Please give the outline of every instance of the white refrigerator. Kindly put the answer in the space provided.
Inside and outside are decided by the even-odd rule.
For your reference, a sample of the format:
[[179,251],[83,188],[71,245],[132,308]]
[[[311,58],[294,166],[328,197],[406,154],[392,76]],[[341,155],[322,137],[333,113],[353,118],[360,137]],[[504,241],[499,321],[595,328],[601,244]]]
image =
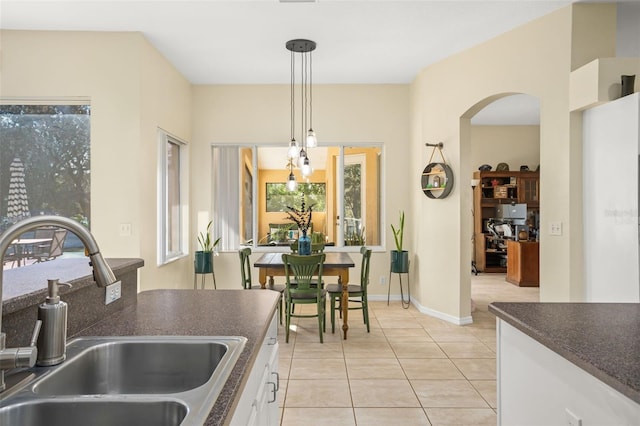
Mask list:
[[640,161],[640,93],[635,93],[587,110],[583,116],[583,190],[585,302],[640,302],[640,223],[638,215],[640,195],[639,173]]

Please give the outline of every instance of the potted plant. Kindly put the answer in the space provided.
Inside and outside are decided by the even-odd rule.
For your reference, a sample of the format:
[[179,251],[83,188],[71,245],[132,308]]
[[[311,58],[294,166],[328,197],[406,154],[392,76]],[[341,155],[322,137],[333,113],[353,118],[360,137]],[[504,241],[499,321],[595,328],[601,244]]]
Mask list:
[[301,207],[299,210],[295,207],[287,206],[287,219],[295,223],[301,233],[298,240],[298,255],[311,255],[311,240],[307,233],[311,224],[313,204],[307,207],[309,208],[305,208],[305,194],[302,192],[301,199]]
[[200,232],[197,238],[201,250],[195,252],[195,272],[199,274],[208,273],[213,273],[213,250],[219,243],[221,238],[217,238],[214,242],[212,242],[210,233],[212,224],[212,220],[208,224],[205,232]]
[[409,269],[409,262],[408,251],[403,250],[403,240],[405,216],[404,211],[400,211],[400,221],[397,229],[392,223],[391,227],[394,237],[396,249],[391,251],[391,272],[398,273],[408,273]]

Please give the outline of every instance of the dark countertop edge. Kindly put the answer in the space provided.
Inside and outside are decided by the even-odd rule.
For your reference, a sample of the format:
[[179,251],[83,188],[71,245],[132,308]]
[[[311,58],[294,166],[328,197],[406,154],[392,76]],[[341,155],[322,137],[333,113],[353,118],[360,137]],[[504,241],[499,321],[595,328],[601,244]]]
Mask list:
[[[42,281],[40,289],[7,299],[2,299],[2,313],[3,315],[12,313],[40,303],[45,300],[47,293],[47,286],[45,281]],[[86,262],[87,274],[79,276],[75,278],[66,280],[73,286],[71,288],[65,287],[60,287],[60,295],[74,292],[91,285],[95,285],[88,258],[79,258],[74,262]],[[127,273],[142,267],[144,263],[143,259],[137,258],[107,258],[105,259],[116,275]],[[38,268],[42,270],[49,266],[53,272],[57,264],[53,261],[49,264],[45,263],[28,267]],[[7,271],[4,271],[3,277],[6,282]]]
[[[566,346],[561,339],[551,337],[548,333],[543,330],[538,329],[517,317],[513,314],[505,311],[502,307],[514,306],[537,305],[545,304],[548,305],[557,305],[559,308],[568,303],[546,303],[524,302],[493,302],[488,305],[488,310],[499,318],[505,321],[514,327],[572,363],[637,403],[640,404],[640,390],[630,386],[596,365],[589,359],[582,356],[572,348]],[[581,305],[602,305],[604,304],[584,303]],[[579,303],[573,303],[575,306]]]
[[[181,289],[171,290],[159,289],[146,291],[138,294],[138,302],[121,310],[86,328],[69,338],[85,336],[122,335],[200,335],[202,329],[211,327],[214,331],[218,326],[198,324],[197,332],[193,334],[193,330],[182,332],[181,322],[189,321],[183,315],[179,316],[177,322],[164,324],[149,328],[148,321],[143,318],[137,318],[138,312],[149,311],[151,304],[147,301],[155,297],[170,296],[176,300],[181,298],[186,300],[195,293],[225,297],[234,293],[250,295],[263,293],[272,295],[272,306],[260,314],[267,312],[266,318],[242,319],[249,322],[240,325],[247,332],[216,333],[209,335],[242,335],[248,338],[245,347],[210,412],[204,425],[228,425],[237,406],[238,400],[244,389],[248,380],[250,371],[253,367],[271,322],[268,320],[277,314],[278,301],[280,296],[278,292],[269,292],[257,290],[197,290]],[[168,312],[160,308],[155,310],[156,314],[164,317]],[[256,319],[265,320],[260,329],[256,325]],[[136,333],[139,327],[145,329],[145,333]],[[181,332],[177,332],[176,323],[179,327]],[[198,299],[206,300],[204,296]]]

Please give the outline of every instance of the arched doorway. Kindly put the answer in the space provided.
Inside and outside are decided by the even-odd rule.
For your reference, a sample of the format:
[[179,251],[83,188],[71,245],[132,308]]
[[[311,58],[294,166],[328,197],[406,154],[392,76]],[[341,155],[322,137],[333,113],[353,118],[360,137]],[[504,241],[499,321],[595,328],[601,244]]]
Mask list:
[[[535,171],[540,169],[540,113],[539,98],[530,95],[506,93],[486,98],[469,109],[461,118],[461,156],[467,156],[468,161],[462,163],[471,164],[471,190],[469,194],[471,207],[470,246],[473,267],[469,267],[469,282],[474,322],[482,320],[491,301],[539,301],[539,288],[533,287],[539,280],[539,254],[536,239],[540,222],[539,176]],[[519,240],[518,231],[526,231],[526,238]],[[491,168],[488,173],[478,171],[482,166]],[[513,253],[509,258],[507,245]]]

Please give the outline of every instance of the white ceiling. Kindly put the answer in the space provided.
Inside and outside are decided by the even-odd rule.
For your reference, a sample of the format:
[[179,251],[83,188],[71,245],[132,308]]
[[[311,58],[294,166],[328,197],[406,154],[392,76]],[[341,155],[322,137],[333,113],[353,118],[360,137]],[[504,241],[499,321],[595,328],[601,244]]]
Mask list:
[[[313,84],[331,83],[336,84],[409,84],[421,69],[427,66],[569,4],[576,0],[545,1],[539,0],[464,1],[454,0],[431,1],[427,0],[402,1],[398,0],[318,0],[314,2],[281,2],[277,0],[206,0],[114,1],[0,0],[0,28],[27,30],[124,31],[140,31],[192,84],[288,84],[290,77],[289,51],[285,47],[286,41],[296,38],[306,38],[316,41],[318,46],[313,55]],[[511,112],[523,107],[522,103],[510,103],[506,109]],[[538,109],[529,105],[524,110]]]

